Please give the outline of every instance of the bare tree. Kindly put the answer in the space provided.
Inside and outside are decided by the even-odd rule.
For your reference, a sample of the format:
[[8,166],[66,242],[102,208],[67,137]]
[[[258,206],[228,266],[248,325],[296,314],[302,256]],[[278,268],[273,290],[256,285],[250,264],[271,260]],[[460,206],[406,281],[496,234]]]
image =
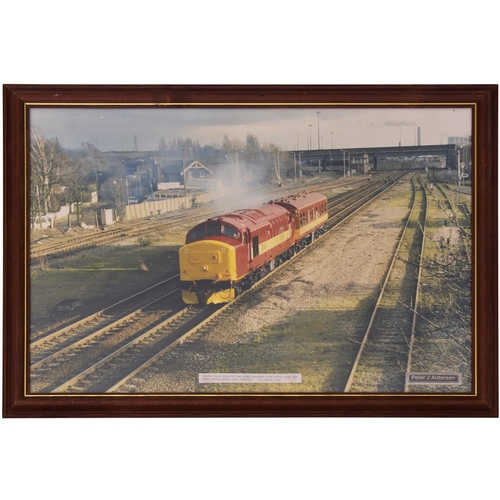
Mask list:
[[159,152],[163,152],[162,153],[166,152],[168,148],[167,143],[165,139],[166,138],[162,136],[159,141],[158,148]]
[[61,181],[64,174],[68,167],[69,160],[62,148],[57,140],[48,140],[36,129],[32,128],[31,132],[30,153],[30,176],[32,199],[32,204],[35,214],[46,213],[53,209],[60,208],[52,206],[52,198],[55,188]]
[[272,169],[268,169],[268,176],[271,180],[273,171],[275,177],[280,184],[282,183],[284,178],[289,177],[293,177],[293,163],[290,158],[290,156],[286,151],[281,151],[279,147],[272,143],[266,148],[270,151],[272,155]]
[[284,177],[293,171],[293,163],[285,152],[280,151],[278,146],[274,144],[261,145],[257,136],[252,133],[247,133],[245,143],[237,139],[230,139],[227,134],[224,135],[222,149],[229,158],[236,162],[236,154],[238,154],[238,161],[239,167],[243,172],[243,176],[253,182],[265,182],[269,183],[276,179],[280,184]]
[[111,182],[110,188],[110,192],[111,198],[115,206],[116,214],[118,219],[123,219],[125,215],[125,207],[127,204],[127,187],[126,180],[122,179],[116,179]]
[[68,194],[69,200],[75,209],[78,223],[82,222],[82,205],[88,198],[89,188],[88,179],[91,172],[91,168],[84,160],[73,160],[67,170],[65,177],[65,182],[68,189]]
[[226,155],[230,155],[236,151],[241,151],[244,149],[245,145],[243,142],[237,139],[230,139],[228,135],[226,133],[223,138],[223,142],[221,148],[224,152]]

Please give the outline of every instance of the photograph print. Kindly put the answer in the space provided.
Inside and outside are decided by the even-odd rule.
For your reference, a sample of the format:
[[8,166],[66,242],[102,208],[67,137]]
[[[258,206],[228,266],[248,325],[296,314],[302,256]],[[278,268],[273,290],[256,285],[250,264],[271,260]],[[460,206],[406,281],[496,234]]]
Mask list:
[[473,290],[475,195],[474,107],[452,104],[429,106],[374,106],[369,104],[354,107],[334,105],[268,106],[33,106],[29,110],[27,131],[29,192],[26,219],[29,223],[29,271],[26,343],[28,354],[26,393],[32,396],[228,394],[470,394],[475,391]]

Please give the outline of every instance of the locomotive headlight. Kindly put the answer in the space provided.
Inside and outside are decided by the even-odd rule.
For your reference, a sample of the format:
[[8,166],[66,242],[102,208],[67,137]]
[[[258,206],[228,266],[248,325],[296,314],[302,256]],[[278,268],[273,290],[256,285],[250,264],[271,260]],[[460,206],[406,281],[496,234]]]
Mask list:
[[208,267],[206,266],[202,266],[202,270],[206,272],[207,270],[208,272]]

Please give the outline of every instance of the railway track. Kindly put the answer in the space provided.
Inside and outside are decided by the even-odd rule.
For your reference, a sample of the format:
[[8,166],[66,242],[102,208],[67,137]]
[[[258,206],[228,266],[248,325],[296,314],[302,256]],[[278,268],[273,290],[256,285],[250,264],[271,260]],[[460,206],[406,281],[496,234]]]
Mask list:
[[388,178],[384,177],[385,178],[370,182],[366,183],[356,190],[351,190],[336,196],[329,199],[328,204],[328,209],[332,210],[342,206],[347,203],[354,197],[362,194],[363,193],[370,193],[374,188],[384,186],[388,182]]
[[332,203],[329,203],[329,218],[327,224],[327,230],[332,229],[342,222],[346,220],[357,211],[393,185],[403,177],[407,173],[402,173],[394,179],[390,178],[385,178],[368,186],[363,187],[351,193],[346,197],[333,198]]
[[174,347],[187,335],[191,334],[193,330],[215,314],[213,309],[186,308],[174,315],[142,333],[112,351],[56,387],[50,387],[50,392],[68,392],[103,393],[115,391],[130,378],[152,364],[157,359]]
[[412,177],[413,199],[411,208],[386,274],[378,297],[343,392],[398,393],[405,391],[405,373],[411,365],[411,354],[414,341],[420,289],[421,264],[425,238],[425,228],[427,216],[427,198],[423,185]]

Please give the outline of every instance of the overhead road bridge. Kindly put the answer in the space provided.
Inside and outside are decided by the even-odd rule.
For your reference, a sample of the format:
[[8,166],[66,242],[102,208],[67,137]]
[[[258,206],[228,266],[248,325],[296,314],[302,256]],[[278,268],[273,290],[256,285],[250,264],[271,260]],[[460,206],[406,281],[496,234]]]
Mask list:
[[406,146],[390,147],[377,147],[355,148],[304,150],[293,150],[288,152],[295,156],[296,160],[305,165],[321,167],[336,166],[341,165],[344,159],[358,157],[367,154],[369,163],[373,165],[373,169],[377,171],[377,163],[379,158],[414,158],[420,156],[442,156],[446,158],[446,167],[457,170],[457,153],[458,147],[454,144],[449,144],[445,145]]

